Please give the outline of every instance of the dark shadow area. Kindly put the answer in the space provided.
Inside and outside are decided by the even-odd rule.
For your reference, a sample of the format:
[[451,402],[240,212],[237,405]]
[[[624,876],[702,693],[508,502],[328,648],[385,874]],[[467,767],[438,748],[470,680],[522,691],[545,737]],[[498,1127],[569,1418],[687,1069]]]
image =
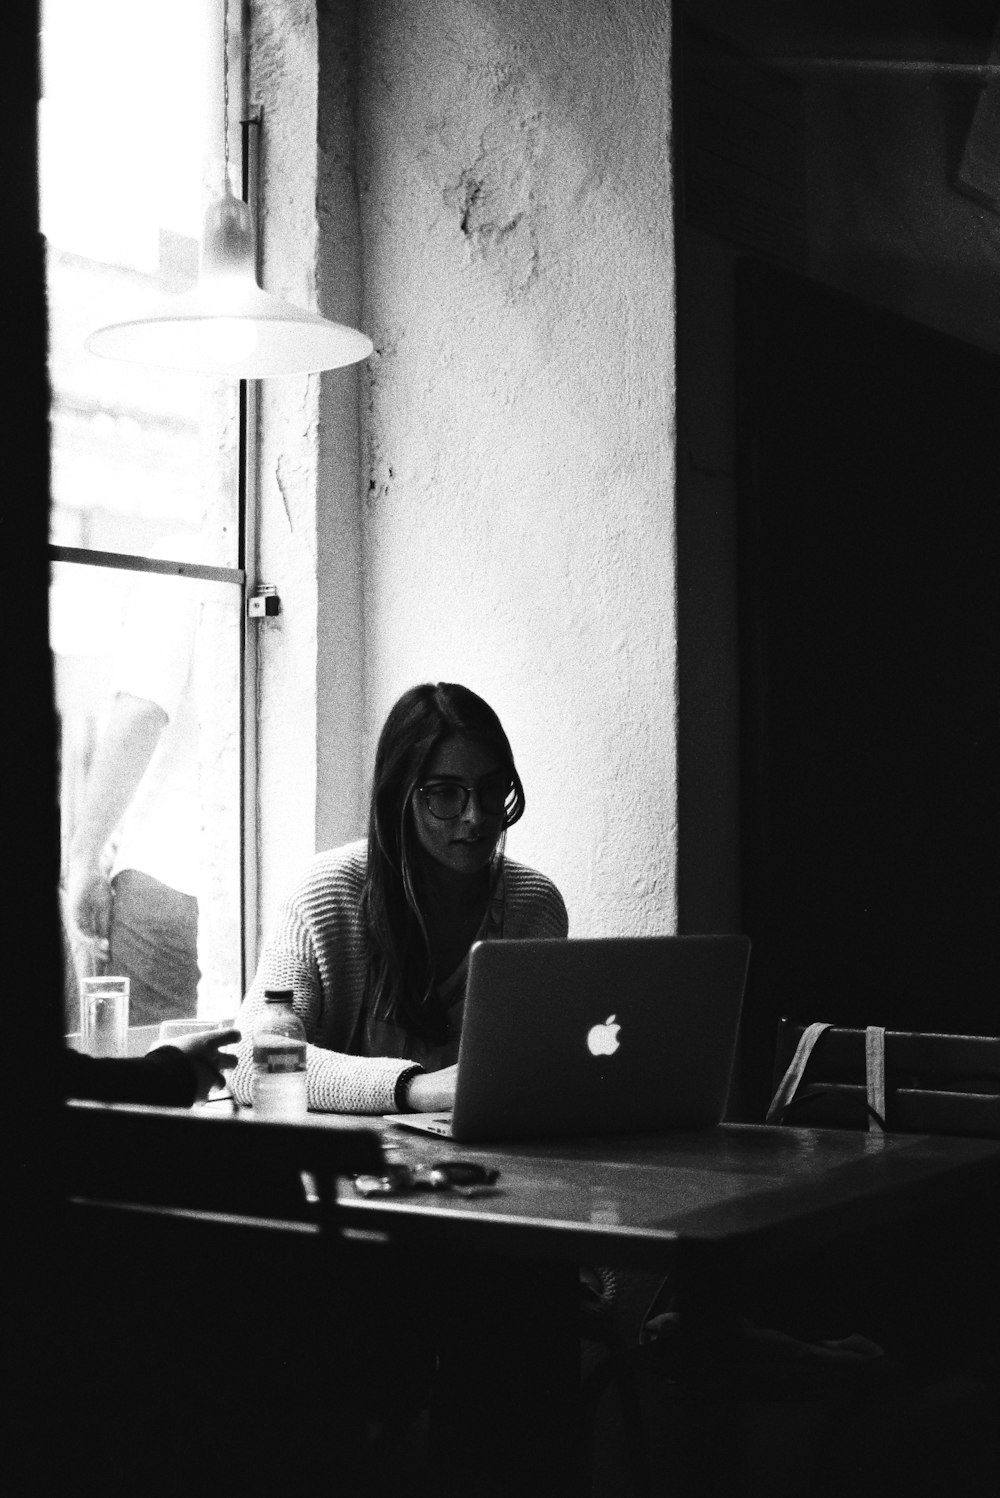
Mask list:
[[743,909],[754,952],[744,1049],[746,1098],[765,1091],[778,1014],[850,1024],[996,1034],[995,996],[1000,975],[997,764],[1000,747],[1000,626],[994,585],[1000,521],[993,480],[996,413],[1000,406],[1000,358],[777,268],[745,262],[737,281],[738,478],[741,533],[741,688]]

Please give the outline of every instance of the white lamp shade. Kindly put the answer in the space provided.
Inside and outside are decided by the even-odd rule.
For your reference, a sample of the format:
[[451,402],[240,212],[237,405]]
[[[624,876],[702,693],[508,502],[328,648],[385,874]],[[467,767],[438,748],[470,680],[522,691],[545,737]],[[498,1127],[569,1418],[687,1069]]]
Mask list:
[[100,356],[185,371],[253,379],[323,371],[355,363],[371,355],[374,344],[364,333],[297,307],[263,291],[256,281],[253,225],[248,205],[228,193],[211,203],[206,212],[198,283],[191,291],[166,298],[149,316],[98,328],[85,339],[86,350]]

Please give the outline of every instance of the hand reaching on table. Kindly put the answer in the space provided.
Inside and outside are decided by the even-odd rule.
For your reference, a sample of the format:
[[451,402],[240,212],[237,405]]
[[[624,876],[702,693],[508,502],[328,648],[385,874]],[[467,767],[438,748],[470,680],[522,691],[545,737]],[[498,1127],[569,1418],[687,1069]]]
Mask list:
[[234,1028],[228,1028],[185,1035],[169,1042],[177,1049],[185,1053],[193,1064],[196,1077],[196,1101],[204,1102],[212,1088],[225,1085],[225,1072],[235,1067],[237,1063],[236,1055],[219,1049],[240,1041],[241,1032]]

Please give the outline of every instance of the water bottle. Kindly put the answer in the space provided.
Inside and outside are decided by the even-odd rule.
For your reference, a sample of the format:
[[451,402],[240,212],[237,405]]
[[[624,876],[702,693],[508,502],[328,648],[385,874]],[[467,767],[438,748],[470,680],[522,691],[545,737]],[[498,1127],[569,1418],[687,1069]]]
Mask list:
[[291,990],[265,990],[264,1007],[253,1028],[253,1073],[251,1094],[254,1113],[256,1117],[287,1120],[305,1117],[307,1112],[306,1041],[304,1026],[292,1007],[293,995]]

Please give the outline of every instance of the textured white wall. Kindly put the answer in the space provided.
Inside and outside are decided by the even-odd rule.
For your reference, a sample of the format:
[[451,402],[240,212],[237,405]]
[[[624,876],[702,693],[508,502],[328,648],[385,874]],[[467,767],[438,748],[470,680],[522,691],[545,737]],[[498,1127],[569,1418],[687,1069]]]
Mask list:
[[[576,934],[673,930],[676,920],[676,683],[673,484],[674,376],[668,0],[320,0],[253,0],[249,102],[263,108],[264,285],[370,332],[377,352],[359,371],[262,384],[261,578],[280,587],[284,611],[262,631],[261,896],[263,923],[311,850],[360,833],[374,741],[389,704],[418,679],[461,680],[490,699],[506,723],[527,789],[529,813],[510,837],[510,852],[548,871],[564,890]],[[356,457],[355,390],[360,389],[362,450]],[[352,226],[355,152],[361,227]]]
[[487,697],[506,724],[526,787],[529,811],[509,840],[509,851],[550,873],[564,890],[575,935],[673,930],[676,914],[673,297],[668,0],[368,0],[361,14],[360,169],[366,328],[377,344],[368,368],[364,599],[368,765],[377,729],[398,692],[420,679],[458,679]]

